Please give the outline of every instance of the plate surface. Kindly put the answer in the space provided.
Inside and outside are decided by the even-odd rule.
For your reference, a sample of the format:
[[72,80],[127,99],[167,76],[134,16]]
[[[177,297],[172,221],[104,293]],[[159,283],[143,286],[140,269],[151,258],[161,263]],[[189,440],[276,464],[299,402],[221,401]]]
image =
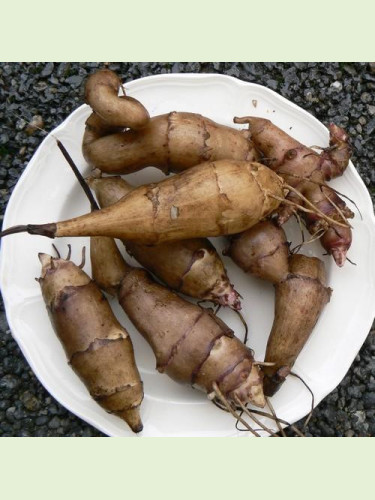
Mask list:
[[[330,257],[322,257],[323,251],[318,242],[303,248],[302,253],[322,258],[326,264],[329,286],[334,289],[331,300],[323,312],[311,337],[297,360],[294,369],[314,391],[316,405],[339,384],[356,356],[370,329],[375,313],[375,278],[373,256],[375,244],[375,222],[371,200],[366,188],[351,163],[343,176],[329,184],[355,200],[363,216],[362,221],[357,212],[353,221],[354,233],[353,243],[348,255],[357,265],[346,264],[342,269],[337,268]],[[82,383],[67,364],[63,350],[52,329],[36,278],[41,273],[37,252],[53,253],[51,239],[23,234],[16,234],[2,240],[0,271],[0,284],[11,331],[36,375],[49,392],[69,410],[109,436],[133,436],[131,432],[121,420],[106,413],[91,399]],[[233,117],[251,115],[269,118],[278,126],[306,145],[328,146],[328,131],[321,123],[308,113],[267,88],[223,75],[168,74],[143,78],[126,84],[127,94],[141,100],[152,116],[175,110],[200,113],[220,123],[231,126]],[[233,418],[210,403],[204,394],[176,383],[156,372],[152,351],[113,299],[114,311],[131,335],[145,390],[145,398],[142,406],[143,436],[248,436],[235,429]],[[51,222],[82,214],[89,210],[88,202],[56,145],[54,138],[50,134],[42,143],[22,175],[10,199],[4,219],[4,228],[18,224]],[[254,349],[256,359],[262,360],[273,319],[274,291],[271,285],[246,275],[227,258],[223,257],[230,279],[243,297],[243,313],[249,325],[249,346]],[[278,415],[291,423],[309,413],[311,402],[310,395],[298,380],[290,377],[272,400]],[[84,123],[90,112],[89,106],[83,105],[70,115],[52,134],[63,142],[84,175],[90,171],[80,152]],[[164,177],[158,170],[151,167],[127,177],[131,183],[140,184],[157,181]],[[219,315],[241,339],[244,329],[233,311],[220,311]],[[88,238],[77,238],[71,241],[73,248],[73,260],[79,263],[82,246],[88,244]],[[293,220],[285,226],[288,238],[294,244],[300,243],[300,233]],[[64,256],[69,241],[63,238],[54,242]],[[220,252],[225,244],[224,238],[214,238],[213,242]],[[91,272],[88,263],[84,270]]]

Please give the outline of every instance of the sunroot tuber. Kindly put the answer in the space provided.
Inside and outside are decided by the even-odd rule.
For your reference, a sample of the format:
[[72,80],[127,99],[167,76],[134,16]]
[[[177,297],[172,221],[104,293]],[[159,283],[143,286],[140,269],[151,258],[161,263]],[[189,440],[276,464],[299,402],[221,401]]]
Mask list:
[[124,260],[121,268],[115,268],[115,259],[111,258],[114,252],[120,255],[117,247],[110,246],[110,238],[103,238],[103,245],[91,252],[92,265],[93,269],[98,265],[98,251],[103,253],[108,244],[107,260],[100,254],[99,261],[102,266],[101,274],[103,287],[116,290],[120,303],[130,319],[152,347],[157,361],[157,370],[164,372],[177,381],[197,386],[208,393],[218,397],[217,387],[222,396],[230,403],[237,404],[236,398],[243,403],[252,403],[261,407],[265,405],[262,388],[262,379],[258,366],[255,365],[252,351],[233,335],[232,331],[210,311],[186,301],[173,292],[152,280],[151,276],[144,270],[130,266]]
[[150,117],[148,112],[140,102],[133,98],[125,95],[125,90],[123,96],[117,95],[121,86],[124,91],[120,78],[112,71],[107,69],[102,69],[89,76],[85,85],[85,100],[92,108],[97,116],[111,127],[128,127],[134,129],[142,129],[148,122]]
[[231,256],[235,263],[245,271],[258,277],[269,281],[276,284],[288,275],[288,257],[289,253],[288,244],[284,231],[270,220],[266,220],[260,222],[246,231],[230,238],[230,243],[224,254]]
[[143,429],[139,411],[143,396],[143,387],[135,362],[132,344],[129,335],[116,319],[107,301],[97,286],[84,271],[70,261],[44,254],[38,254],[42,265],[42,271],[39,281],[48,312],[56,333],[64,348],[70,364],[85,384],[93,398],[107,411],[116,415],[125,420],[134,432],[139,432]]
[[[333,220],[340,221],[353,217],[352,213],[334,191],[324,183],[329,180],[342,174],[348,164],[351,154],[351,149],[348,135],[338,126],[331,124],[329,128],[330,134],[330,146],[320,154],[298,142],[276,126],[270,120],[254,117],[234,118],[235,123],[248,123],[254,143],[262,152],[267,159],[267,164],[305,197],[308,202],[312,202],[322,212]],[[324,232],[321,242],[326,251],[333,256],[334,260],[340,267],[344,264],[347,252],[351,244],[351,230],[349,226],[343,227],[338,225],[333,222],[329,224],[317,214],[306,213],[304,217],[307,229],[314,235]],[[296,208],[288,204],[282,204],[279,208],[278,223],[284,224]],[[288,196],[289,200],[300,203],[300,198],[292,191]]]
[[270,335],[268,340],[265,358],[265,362],[274,363],[274,366],[263,366],[264,376],[264,391],[266,395],[271,396],[277,391],[289,373],[296,359],[309,337],[324,307],[329,301],[332,290],[326,287],[326,276],[323,262],[317,258],[294,254],[289,259],[289,273],[287,277],[275,285],[276,298],[275,305],[275,317]]
[[104,131],[100,134],[96,117],[91,114],[86,123],[86,129],[83,140],[83,154],[87,162],[94,168],[98,168],[106,173],[127,174],[141,169],[148,166],[153,166],[159,168],[165,172],[178,172],[206,161],[212,161],[227,159],[252,161],[256,160],[259,156],[253,146],[248,131],[220,125],[209,119],[198,114],[182,112],[173,112],[153,117],[142,130],[130,130],[113,133]]
[[[241,307],[239,298],[228,278],[223,263],[213,245],[206,238],[196,238],[179,241],[169,242],[154,246],[141,245],[130,241],[123,240],[127,250],[138,262],[166,284],[173,289],[195,298],[203,300],[209,300],[222,305],[231,307],[237,310]],[[94,191],[101,207],[111,206],[135,188],[120,177],[112,176],[99,178],[92,177],[86,180]],[[98,266],[98,274],[103,266]]]
[[75,218],[60,222],[38,225],[15,226],[0,233],[0,237],[18,232],[27,232],[51,237],[72,236],[107,236],[150,244],[156,244],[168,241],[239,233],[251,227],[274,211],[283,199],[283,181],[279,176],[261,164],[242,161],[223,161],[204,163],[157,183],[138,187],[112,206]]

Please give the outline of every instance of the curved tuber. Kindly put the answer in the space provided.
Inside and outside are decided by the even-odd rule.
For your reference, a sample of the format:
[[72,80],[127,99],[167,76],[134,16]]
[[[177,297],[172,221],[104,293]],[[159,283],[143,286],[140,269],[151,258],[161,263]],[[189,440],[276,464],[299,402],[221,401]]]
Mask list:
[[132,129],[142,129],[148,122],[150,117],[148,112],[140,102],[133,98],[125,95],[119,96],[119,90],[122,86],[121,80],[113,71],[106,69],[101,69],[88,77],[85,86],[85,100],[99,117],[111,127],[128,127]]
[[87,162],[94,168],[98,168],[106,173],[119,174],[127,174],[152,165],[167,173],[181,171],[207,161],[213,161],[225,159],[256,161],[259,157],[250,139],[249,131],[237,129],[218,124],[211,120],[198,114],[183,112],[173,112],[153,117],[142,130],[128,130],[124,132],[96,134],[92,132],[97,120],[92,114],[86,122],[86,129],[83,139],[83,154]]

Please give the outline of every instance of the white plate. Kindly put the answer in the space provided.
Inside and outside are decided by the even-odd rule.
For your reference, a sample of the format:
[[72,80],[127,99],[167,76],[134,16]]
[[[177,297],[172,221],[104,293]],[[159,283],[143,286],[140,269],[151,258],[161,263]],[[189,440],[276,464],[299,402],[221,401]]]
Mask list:
[[[327,267],[329,284],[334,290],[331,301],[322,314],[310,339],[296,362],[294,369],[312,389],[317,403],[338,385],[347,371],[369,332],[375,313],[375,281],[373,260],[375,225],[371,200],[368,191],[351,163],[344,176],[332,182],[333,186],[356,201],[363,216],[363,221],[357,214],[353,222],[354,240],[348,256],[358,265],[347,264],[340,270],[329,257],[323,257]],[[51,239],[18,233],[2,240],[0,282],[10,328],[30,365],[46,389],[69,410],[110,436],[133,436],[121,420],[106,413],[89,396],[84,386],[67,364],[63,350],[51,327],[38,285],[34,278],[40,275],[38,252],[53,252]],[[251,114],[269,118],[304,144],[326,146],[328,142],[328,130],[311,115],[272,91],[261,86],[220,75],[171,74],[144,78],[125,84],[129,95],[139,99],[154,116],[174,110],[200,113],[223,124],[232,125],[232,117]],[[143,436],[244,436],[249,434],[236,431],[233,418],[210,403],[204,394],[176,383],[155,371],[155,361],[151,350],[113,300],[116,314],[131,333],[145,390],[145,398],[142,406]],[[52,222],[87,212],[90,206],[50,134],[40,146],[19,181],[9,202],[4,219],[4,228],[18,224]],[[271,285],[246,275],[228,259],[224,259],[230,278],[243,297],[243,313],[250,326],[249,344],[255,351],[256,359],[263,359],[267,337],[273,321],[274,293]],[[311,401],[309,394],[299,381],[290,377],[273,399],[277,414],[291,423],[309,413]],[[85,104],[71,114],[52,134],[62,141],[84,174],[90,172],[80,152],[85,120],[91,111]],[[163,179],[163,175],[153,167],[128,176],[130,181],[139,184]],[[224,311],[219,314],[235,331],[240,338],[244,330],[234,312]],[[82,245],[89,241],[84,238],[73,239],[73,259],[78,263]],[[292,220],[286,228],[289,239],[296,243],[300,241],[299,231]],[[323,251],[318,242],[304,248],[307,255],[322,256]],[[66,239],[54,241],[62,253],[66,251]],[[213,241],[221,251],[225,239],[217,238]]]

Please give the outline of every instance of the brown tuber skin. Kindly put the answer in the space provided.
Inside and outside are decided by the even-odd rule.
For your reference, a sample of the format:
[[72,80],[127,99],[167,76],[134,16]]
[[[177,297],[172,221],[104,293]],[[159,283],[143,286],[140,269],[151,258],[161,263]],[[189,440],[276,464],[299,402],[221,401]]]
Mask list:
[[54,258],[46,254],[38,254],[42,265],[42,271],[39,280],[44,300],[52,323],[57,335],[63,346],[71,366],[87,387],[91,395],[107,412],[112,413],[125,420],[134,432],[140,432],[143,428],[139,411],[143,396],[143,387],[135,362],[132,344],[129,335],[116,319],[107,301],[97,286],[84,271],[70,261],[59,258]]
[[110,126],[123,128],[128,127],[136,130],[141,129],[146,126],[150,118],[149,114],[142,104],[134,98],[127,96],[119,96],[118,93],[122,84],[120,79],[113,71],[106,69],[102,69],[89,76],[85,85],[85,100],[99,117]]
[[275,285],[275,316],[266,351],[265,362],[275,364],[271,366],[263,366],[264,378],[264,393],[267,397],[275,394],[289,374],[296,359],[310,336],[319,317],[325,305],[330,299],[331,289],[326,287],[325,267],[322,261],[316,258],[296,254],[289,256],[289,248],[284,231],[272,222],[267,220],[259,223],[252,228],[237,236],[233,239],[227,252],[244,271],[271,282]]
[[128,174],[152,165],[166,173],[173,172],[177,173],[204,162],[225,159],[256,161],[259,157],[251,142],[249,131],[237,129],[218,124],[213,121],[198,114],[182,112],[173,112],[153,117],[141,131],[129,130],[124,132],[99,134],[92,132],[95,127],[95,117],[90,116],[86,123],[86,129],[83,140],[83,154],[87,162],[94,168],[98,168],[104,172],[115,174]]
[[238,235],[231,237],[229,246],[225,253],[231,257],[235,263],[247,273],[252,274],[257,277],[275,283],[277,283],[286,277],[288,273],[288,264],[289,246],[283,229],[279,227],[269,220],[265,220],[260,222],[246,231]]
[[[100,288],[109,294],[115,296],[117,292],[117,286],[123,275],[126,270],[126,265],[120,252],[113,238],[98,236],[90,238],[90,255],[91,261],[96,263],[92,267],[92,278]],[[113,265],[107,269],[107,261],[110,260]]]
[[[107,244],[109,252],[106,259],[100,255],[102,283],[103,287],[116,289],[119,301],[129,318],[153,349],[157,362],[157,370],[167,374],[176,381],[193,385],[210,394],[214,391],[214,383],[218,385],[219,389],[229,401],[234,403],[237,396],[244,404],[251,403],[263,407],[265,403],[262,387],[262,378],[260,370],[254,363],[252,351],[236,338],[228,327],[210,311],[186,301],[170,290],[155,282],[145,270],[131,267],[124,260],[121,268],[116,270],[113,257],[113,251],[119,255],[117,247],[110,247],[109,238],[105,238],[100,251],[104,253]],[[97,267],[97,252],[91,252],[92,268]]]
[[[175,290],[198,299],[211,301],[238,310],[242,307],[238,295],[229,281],[223,264],[213,245],[206,238],[196,238],[166,243],[155,246],[142,245],[129,241],[122,240],[129,254],[133,256],[139,263],[170,287]],[[94,191],[101,207],[109,206],[116,202],[135,188],[129,184],[124,179],[116,177],[90,178],[86,180]],[[98,266],[99,273],[102,266]]]
[[151,346],[156,357],[158,371],[167,374],[176,381],[193,385],[210,394],[215,391],[213,385],[215,381],[224,395],[229,401],[235,402],[237,396],[244,404],[251,403],[262,408],[265,403],[262,388],[262,378],[258,367],[254,363],[252,351],[233,335],[232,331],[218,318],[213,313],[194,304],[189,303],[172,292],[153,281],[146,271],[134,268],[125,275],[119,290],[119,302],[133,323]]
[[209,237],[240,233],[269,215],[277,208],[283,198],[283,180],[268,168],[260,164],[251,162],[222,160],[222,161],[204,163],[157,183],[138,187],[112,206],[75,218],[60,222],[38,225],[15,226],[0,233],[0,237],[19,232],[27,232],[51,237],[74,236],[106,236],[148,244],[159,244],[165,242],[200,237]]
[[275,210],[279,204],[273,196],[283,197],[282,180],[265,166],[255,163],[235,161],[219,161],[202,164],[155,184],[138,187],[114,205],[80,217],[57,223],[55,236],[108,236],[150,244],[158,244],[163,242],[198,237],[216,236],[240,232],[252,226]]
[[[338,221],[343,222],[343,218],[334,205],[339,206],[345,218],[352,218],[353,214],[335,192],[323,183],[342,174],[347,166],[352,152],[349,142],[349,137],[341,128],[333,124],[329,125],[330,137],[330,146],[322,151],[320,155],[310,148],[300,143],[266,119],[254,117],[234,118],[235,123],[249,123],[252,139],[255,145],[264,155],[267,159],[267,164],[282,177],[287,183],[300,191],[309,201],[313,203],[326,215]],[[327,222],[313,214],[304,214],[307,229],[314,235],[320,230],[326,230],[321,240],[322,245],[340,267],[344,265],[347,251],[350,247],[352,239],[350,227],[343,228],[335,224],[327,225]],[[288,205],[282,204],[279,209],[278,222],[283,225],[296,209]],[[291,201],[300,202],[299,198],[292,191],[288,197]]]
[[268,340],[265,358],[265,362],[274,363],[274,366],[264,366],[264,394],[270,397],[278,390],[293,366],[296,359],[309,337],[324,307],[329,301],[332,290],[326,287],[326,276],[323,262],[317,258],[294,254],[289,259],[289,274],[275,286],[276,297],[275,304],[275,316],[271,332]]

